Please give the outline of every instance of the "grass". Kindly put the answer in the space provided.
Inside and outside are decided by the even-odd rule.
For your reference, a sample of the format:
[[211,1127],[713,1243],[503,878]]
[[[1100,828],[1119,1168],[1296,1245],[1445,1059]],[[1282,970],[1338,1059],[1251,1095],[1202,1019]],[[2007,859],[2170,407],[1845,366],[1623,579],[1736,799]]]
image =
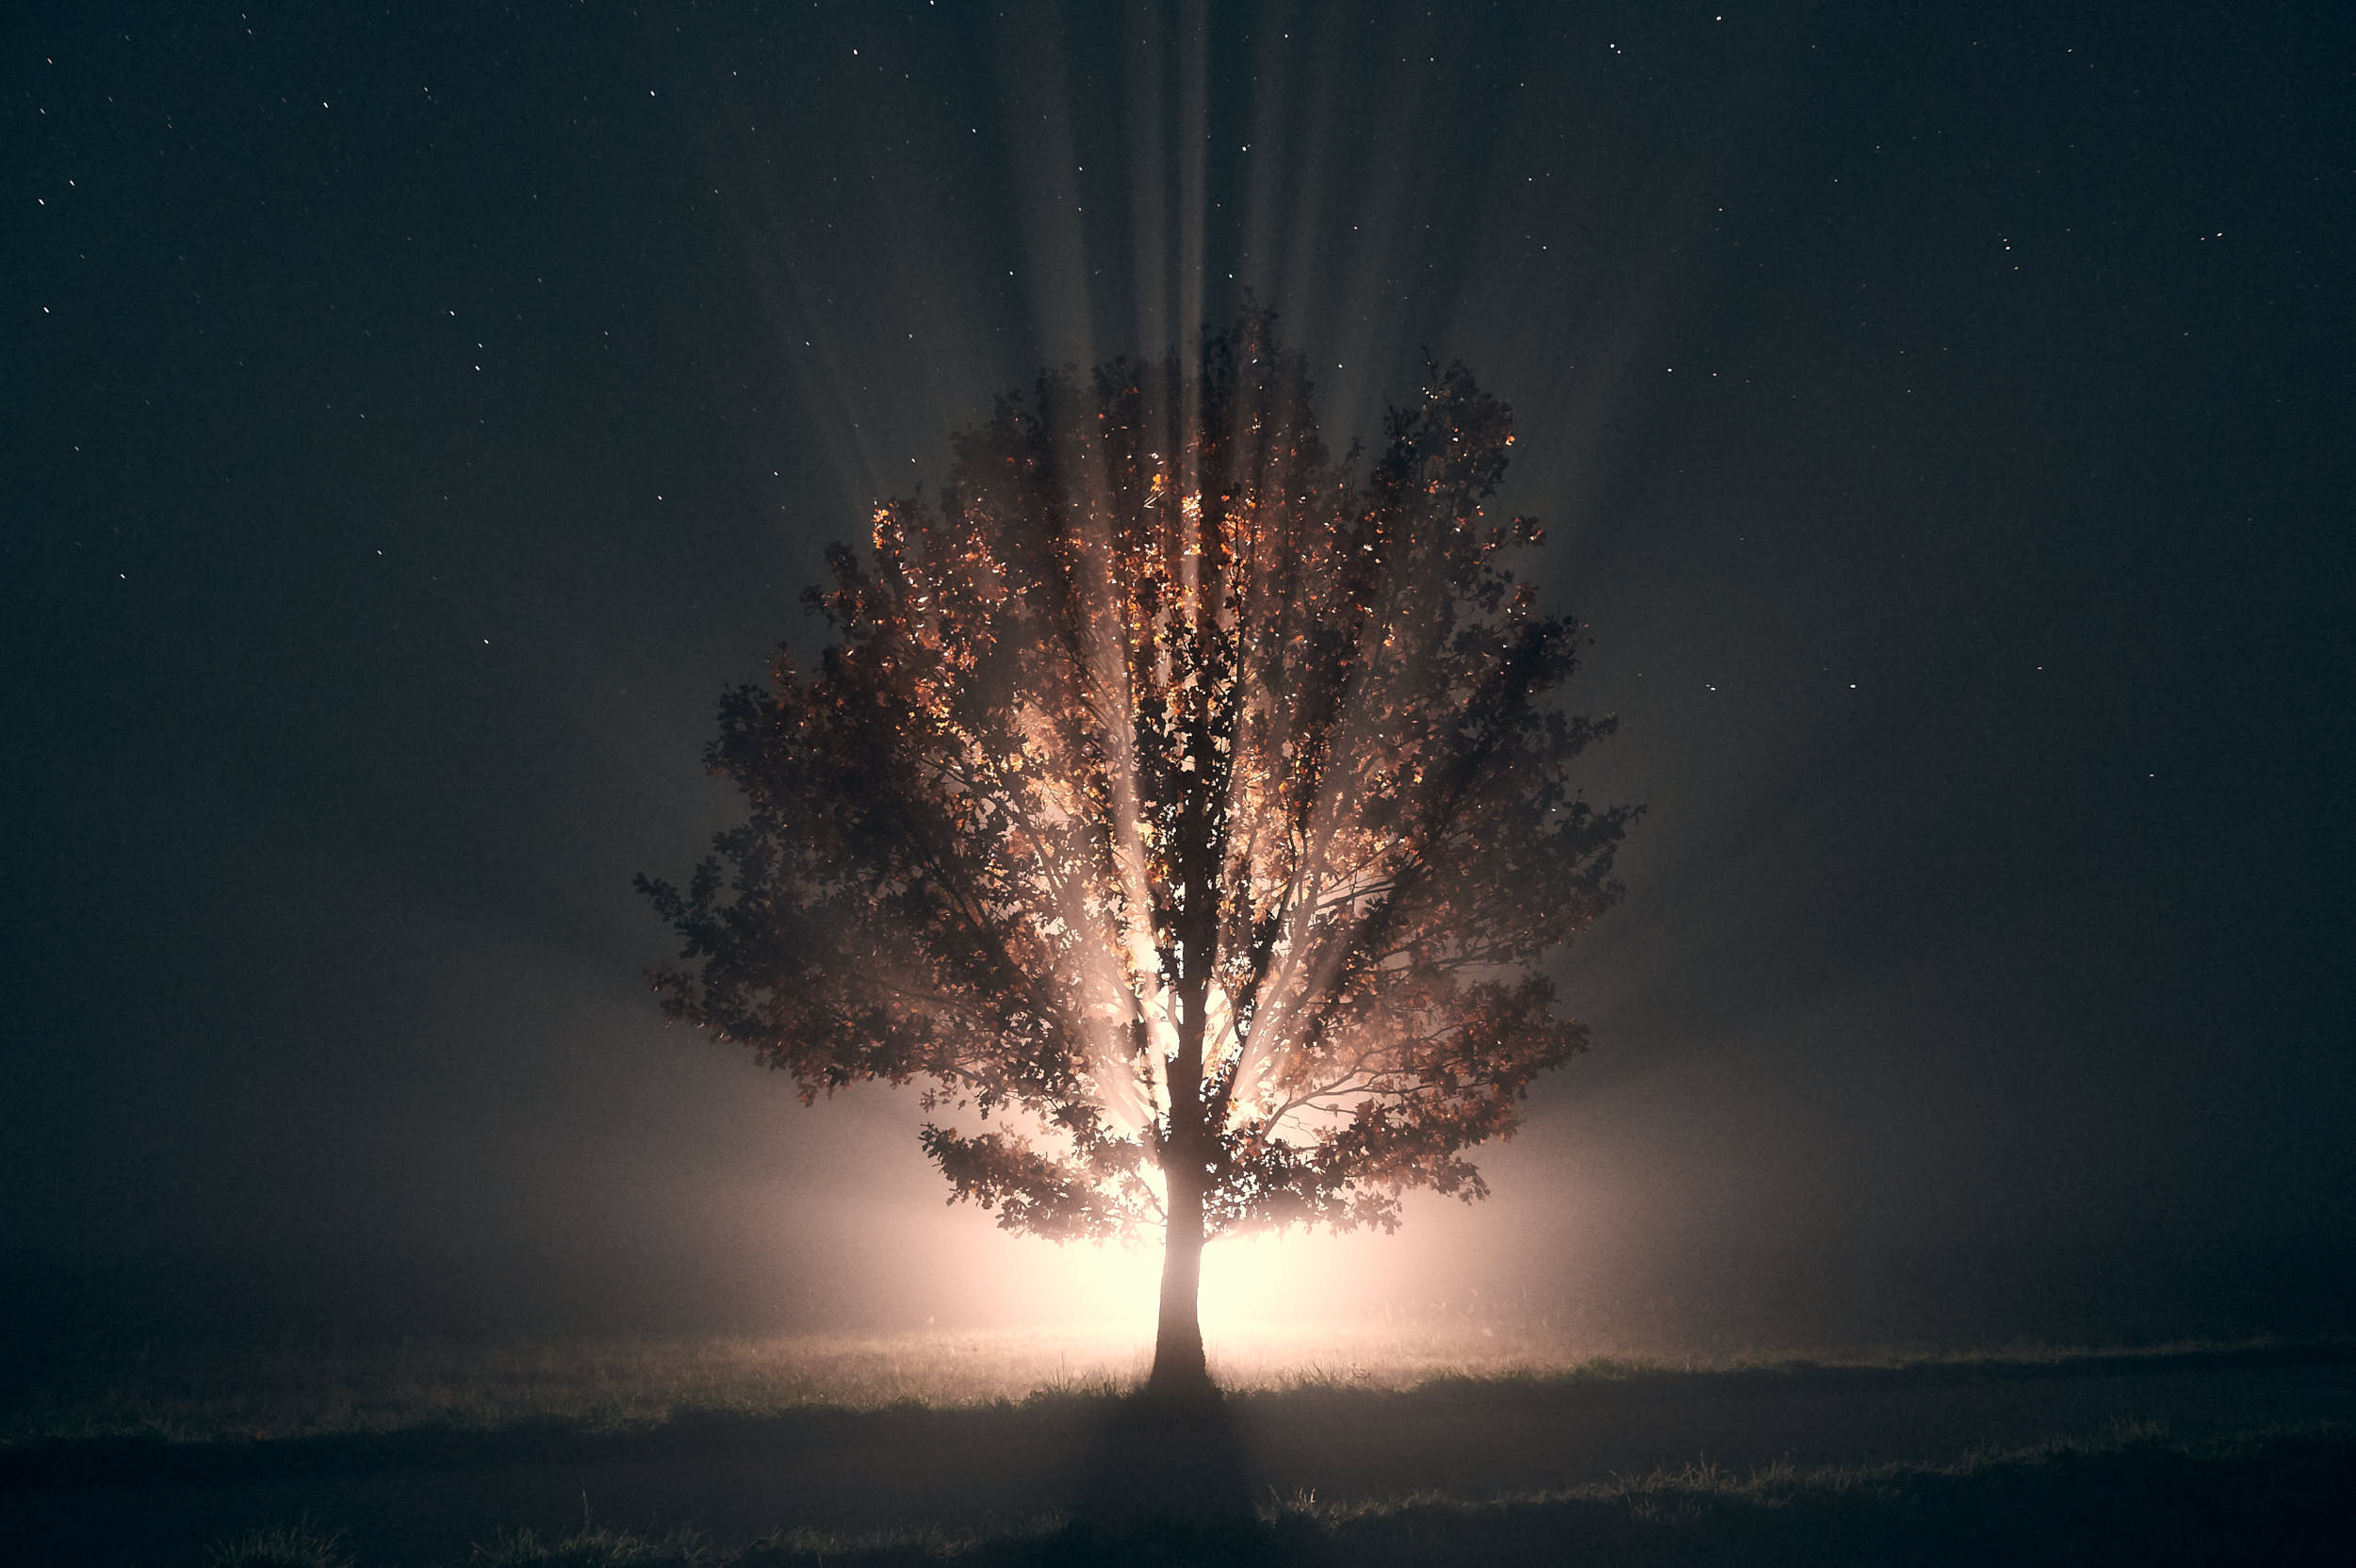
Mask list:
[[215,1544],[205,1555],[205,1568],[357,1568],[343,1545],[341,1533],[322,1533],[304,1522],[250,1533]]
[[[2021,1347],[1982,1355],[1750,1353],[1710,1359],[1593,1353],[1543,1335],[1394,1325],[1221,1357],[1225,1398],[1183,1417],[1138,1397],[1142,1346],[1066,1334],[603,1341],[266,1353],[59,1370],[42,1399],[15,1405],[0,1457],[0,1503],[46,1511],[50,1560],[73,1560],[117,1495],[200,1514],[207,1499],[294,1498],[343,1524],[371,1486],[488,1488],[426,1548],[378,1520],[350,1542],[303,1524],[218,1542],[213,1568],[353,1568],[457,1562],[472,1538],[472,1568],[958,1564],[1242,1561],[1311,1563],[2131,1561],[2356,1560],[2356,1341],[2092,1348]],[[740,1533],[795,1519],[812,1527],[761,1539],[588,1527],[548,1533],[548,1514],[503,1500],[501,1478],[555,1471],[623,1478],[628,1522],[729,1519]],[[704,1508],[759,1494],[761,1477],[813,1462],[843,1492],[714,1516]],[[186,1542],[279,1515],[240,1502]],[[2014,1446],[2059,1430],[2077,1440],[1967,1453],[2000,1430]],[[2124,1410],[2183,1421],[2178,1429],[2100,1423]],[[1745,1469],[1655,1461],[1731,1451]],[[1798,1450],[1811,1464],[1750,1465]]]
[[[1955,1465],[1798,1469],[1786,1463],[1738,1476],[1703,1464],[1568,1490],[1476,1500],[1432,1494],[1328,1506],[1308,1495],[1271,1500],[1246,1515],[1135,1520],[1119,1528],[1061,1517],[999,1534],[957,1536],[927,1528],[851,1536],[798,1530],[728,1547],[685,1530],[653,1537],[603,1528],[546,1540],[521,1530],[475,1547],[470,1568],[898,1568],[951,1563],[985,1568],[1091,1563],[1501,1564],[1572,1560],[1625,1564],[1744,1563],[2347,1562],[2356,1549],[2356,1435],[2331,1430],[2255,1432],[2184,1444],[2148,1425],[2124,1424],[2103,1437],[1973,1456]],[[343,1568],[339,1558],[215,1555],[215,1563],[289,1565]]]
[[[546,1421],[608,1430],[706,1414],[761,1415],[816,1409],[875,1410],[907,1403],[947,1409],[1033,1397],[1108,1393],[1137,1386],[1150,1363],[1150,1344],[1133,1334],[1078,1330],[897,1334],[570,1339],[469,1345],[411,1341],[368,1348],[291,1343],[225,1354],[104,1356],[50,1365],[0,1413],[0,1446],[134,1436],[177,1442],[318,1437],[432,1428],[479,1430]],[[1270,1331],[1216,1360],[1221,1383],[1236,1390],[1316,1384],[1404,1388],[1441,1375],[1473,1376],[1575,1366],[1595,1354],[1545,1333],[1421,1324]]]
[[945,1407],[1125,1384],[1137,1376],[1135,1348],[1104,1336],[931,1334],[920,1336],[818,1336],[565,1339],[469,1345],[413,1341],[365,1349],[293,1344],[231,1353],[102,1361],[60,1368],[15,1400],[0,1422],[0,1446],[137,1436],[181,1443],[312,1438],[426,1429],[480,1430],[554,1422],[599,1431],[643,1426],[695,1414],[771,1414],[819,1408],[870,1410],[908,1403]]
[[[0,1451],[113,1440],[207,1444],[559,1427],[589,1432],[623,1431],[701,1418],[754,1419],[820,1411],[969,1408],[1030,1399],[1109,1396],[1140,1384],[1151,1348],[1131,1334],[1025,1331],[996,1332],[543,1340],[474,1346],[414,1341],[366,1348],[291,1343],[225,1354],[58,1357],[0,1401]],[[2026,1345],[1960,1356],[1890,1347],[1815,1352],[1759,1348],[1706,1356],[1576,1339],[1541,1330],[1440,1321],[1265,1331],[1212,1358],[1219,1381],[1233,1394],[1406,1390],[1460,1380],[1629,1381],[1698,1373],[1779,1377],[1869,1377],[1899,1368],[1919,1377],[1946,1366],[1957,1376],[2026,1375],[2102,1362],[2128,1367],[2139,1359],[2267,1355],[2266,1343],[2098,1349]],[[2315,1346],[2288,1346],[2283,1352],[2312,1358]]]

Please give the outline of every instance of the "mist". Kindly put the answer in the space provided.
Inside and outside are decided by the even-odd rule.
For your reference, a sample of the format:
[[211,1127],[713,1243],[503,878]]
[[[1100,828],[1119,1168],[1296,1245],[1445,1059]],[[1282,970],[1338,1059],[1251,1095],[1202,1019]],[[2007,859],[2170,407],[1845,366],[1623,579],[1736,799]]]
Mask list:
[[38,217],[14,219],[7,544],[8,979],[0,1157],[8,1340],[30,1360],[61,1344],[1006,1329],[1099,1319],[1136,1261],[1052,1252],[956,1207],[915,1145],[912,1098],[867,1086],[804,1108],[784,1080],[660,1018],[643,972],[674,955],[631,875],[680,874],[738,807],[699,767],[718,694],[819,635],[796,596],[875,499],[940,482],[952,434],[1043,366],[1160,351],[1256,291],[1318,368],[1326,441],[1372,440],[1432,354],[1464,361],[1514,406],[1519,453],[1502,502],[1550,522],[1543,588],[1594,634],[1570,706],[1620,716],[1586,795],[1648,806],[1619,864],[1628,895],[1558,968],[1597,1046],[1533,1095],[1521,1136],[1485,1152],[1486,1203],[1415,1202],[1399,1233],[1210,1249],[1209,1332],[1420,1316],[1546,1326],[1601,1352],[2153,1341],[2342,1331],[2356,1274],[2350,782],[2346,220],[2321,217],[2322,69],[2285,19],[2195,22],[2176,42],[2031,17],[1961,24],[1505,14],[1447,29],[1415,14],[1235,13],[1149,29],[1128,93],[1125,30],[1023,7],[929,20],[486,22],[467,48],[429,22],[173,17],[126,35],[78,16],[10,24]]

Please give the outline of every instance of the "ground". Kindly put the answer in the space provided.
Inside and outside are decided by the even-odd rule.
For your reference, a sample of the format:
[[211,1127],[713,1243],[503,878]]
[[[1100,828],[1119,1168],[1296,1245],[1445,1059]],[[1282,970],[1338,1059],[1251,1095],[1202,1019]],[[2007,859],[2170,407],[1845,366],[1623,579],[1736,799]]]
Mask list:
[[1270,1560],[1329,1562],[2081,1560],[2356,1561],[2356,1356],[2341,1342],[1934,1357],[1828,1355],[1683,1364],[1580,1358],[1544,1336],[1396,1331],[1296,1335],[1227,1359],[1218,1404],[1171,1412],[1136,1398],[1137,1348],[1076,1335],[923,1336],[281,1351],[174,1365],[56,1367],[48,1383],[13,1389],[0,1462],[0,1532],[13,1562],[475,1564],[912,1561]]

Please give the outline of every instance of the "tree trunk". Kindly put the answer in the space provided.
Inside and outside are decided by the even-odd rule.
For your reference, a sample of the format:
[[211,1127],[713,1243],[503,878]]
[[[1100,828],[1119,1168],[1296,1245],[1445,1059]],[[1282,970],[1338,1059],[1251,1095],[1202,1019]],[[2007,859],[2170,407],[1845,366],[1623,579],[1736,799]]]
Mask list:
[[1198,1312],[1201,1261],[1203,1245],[1203,1195],[1200,1177],[1188,1177],[1182,1159],[1167,1166],[1169,1188],[1165,1261],[1160,1288],[1154,1361],[1147,1387],[1148,1394],[1162,1398],[1201,1398],[1214,1392],[1207,1367]]
[[1206,1399],[1213,1396],[1199,1322],[1200,1266],[1204,1238],[1205,1155],[1216,1147],[1216,1131],[1205,1123],[1203,1091],[1210,980],[1218,950],[1218,861],[1208,825],[1211,817],[1207,788],[1217,764],[1197,690],[1187,725],[1189,756],[1194,760],[1194,784],[1186,791],[1177,834],[1183,899],[1179,903],[1174,986],[1176,1046],[1168,1065],[1169,1131],[1160,1153],[1166,1186],[1166,1244],[1157,1324],[1156,1352],[1147,1392],[1161,1399]]

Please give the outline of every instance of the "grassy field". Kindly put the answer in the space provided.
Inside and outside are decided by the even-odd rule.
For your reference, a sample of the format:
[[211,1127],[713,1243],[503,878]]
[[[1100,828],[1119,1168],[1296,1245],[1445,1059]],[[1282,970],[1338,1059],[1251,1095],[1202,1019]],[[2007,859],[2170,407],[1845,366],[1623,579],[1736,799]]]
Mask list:
[[[415,1341],[358,1347],[303,1341],[197,1352],[105,1347],[47,1358],[11,1390],[0,1413],[0,1448],[51,1441],[138,1436],[195,1443],[392,1432],[419,1428],[479,1429],[556,1421],[602,1431],[712,1413],[771,1414],[817,1408],[869,1410],[913,1403],[939,1409],[1126,1389],[1143,1381],[1151,1342],[1132,1333],[1080,1329],[1059,1331],[552,1339],[471,1344]],[[1583,1376],[1638,1367],[1691,1369],[1823,1360],[1887,1364],[1931,1358],[1895,1348],[1808,1355],[1764,1349],[1703,1357],[1635,1343],[1581,1339],[1511,1325],[1407,1321],[1256,1330],[1247,1340],[1212,1349],[1220,1385],[1235,1392],[1334,1385],[1401,1389],[1443,1377]],[[2011,1353],[2037,1360],[2070,1352],[2027,1346]]]
[[[471,1568],[898,1568],[950,1562],[987,1568],[1088,1563],[1514,1564],[1568,1561],[1624,1564],[2060,1563],[2064,1562],[2345,1564],[2356,1549],[2356,1438],[2343,1432],[2250,1433],[2228,1442],[2177,1444],[2159,1431],[2129,1427],[2100,1442],[2052,1445],[1937,1467],[1801,1468],[1781,1464],[1738,1477],[1704,1464],[1597,1485],[1471,1501],[1437,1494],[1335,1506],[1301,1496],[1229,1516],[1179,1513],[1117,1522],[1055,1517],[1001,1534],[956,1535],[925,1527],[854,1535],[799,1530],[729,1546],[687,1529],[655,1536],[595,1527],[543,1539],[528,1529],[499,1534],[470,1552]],[[297,1524],[215,1544],[205,1557],[212,1568],[368,1568],[339,1536]]]
[[2335,1342],[2093,1350],[2017,1347],[1996,1355],[1753,1353],[1705,1360],[1596,1354],[1541,1333],[1399,1325],[1263,1339],[1219,1367],[1229,1394],[1213,1408],[1173,1413],[1135,1397],[1143,1348],[1114,1336],[1024,1334],[598,1342],[87,1359],[56,1364],[9,1407],[0,1456],[0,1537],[20,1546],[10,1560],[419,1568],[433,1565],[1201,1562],[1404,1563],[1684,1562],[2356,1561],[2356,1346]]
[[[1140,1385],[1151,1360],[1150,1341],[1119,1331],[1062,1331],[544,1339],[479,1343],[408,1341],[358,1347],[309,1341],[193,1351],[105,1346],[46,1357],[0,1392],[0,1448],[133,1437],[188,1445],[558,1425],[606,1432],[704,1416],[766,1416],[820,1409],[864,1411],[911,1405],[945,1410],[1061,1396],[1115,1394]],[[1907,1367],[2053,1367],[2314,1354],[2314,1346],[2260,1341],[2094,1348],[2031,1343],[1958,1351],[1908,1347],[1754,1347],[1708,1352],[1494,1324],[1407,1322],[1261,1329],[1245,1342],[1213,1348],[1214,1372],[1222,1388],[1241,1396],[1305,1389],[1405,1390],[1449,1379],[1605,1380],[1699,1373],[1840,1375]]]

